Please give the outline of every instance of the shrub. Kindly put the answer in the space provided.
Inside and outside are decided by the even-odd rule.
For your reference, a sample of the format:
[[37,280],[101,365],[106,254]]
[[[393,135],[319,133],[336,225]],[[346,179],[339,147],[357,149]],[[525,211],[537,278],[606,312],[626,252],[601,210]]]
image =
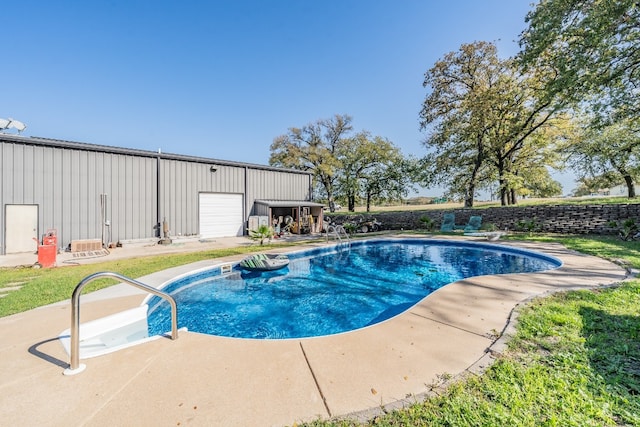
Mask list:
[[269,239],[269,242],[274,235],[272,228],[266,225],[260,225],[257,230],[249,230],[249,235],[252,239],[256,240],[260,239],[260,245],[264,245],[264,239]]
[[427,231],[431,231],[434,229],[435,225],[435,221],[429,217],[427,216],[423,216],[419,218],[419,219],[422,224],[423,228],[427,230]]
[[516,223],[516,230],[528,232],[530,235],[535,231],[540,231],[541,229],[541,225],[537,220],[537,218],[532,218],[534,219],[529,219],[521,220]]
[[638,226],[633,219],[629,218],[621,222],[615,221],[611,221],[608,225],[613,228],[616,228],[619,236],[622,240],[627,241],[637,237],[639,230]]

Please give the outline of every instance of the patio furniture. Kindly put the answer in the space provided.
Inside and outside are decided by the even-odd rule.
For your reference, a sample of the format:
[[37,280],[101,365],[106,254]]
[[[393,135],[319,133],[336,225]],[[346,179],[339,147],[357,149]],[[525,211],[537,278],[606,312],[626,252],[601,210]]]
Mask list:
[[450,232],[454,231],[455,227],[455,214],[453,213],[446,213],[444,214],[443,215],[443,220],[442,222],[440,231],[443,232]]
[[469,219],[468,223],[463,227],[461,227],[465,233],[473,232],[477,232],[480,229],[482,221],[482,216],[471,216]]

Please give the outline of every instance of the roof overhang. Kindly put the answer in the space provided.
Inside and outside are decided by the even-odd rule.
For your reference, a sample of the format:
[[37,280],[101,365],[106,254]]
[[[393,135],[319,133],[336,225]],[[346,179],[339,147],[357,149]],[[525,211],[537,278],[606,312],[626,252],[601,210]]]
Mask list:
[[308,201],[301,201],[291,200],[287,201],[279,200],[255,200],[255,203],[267,206],[271,208],[278,207],[288,208],[295,207],[324,207],[324,204]]
[[173,160],[183,161],[195,163],[199,163],[238,167],[281,172],[310,176],[312,172],[285,168],[224,160],[184,155],[167,153],[120,147],[93,144],[70,141],[39,137],[30,137],[12,134],[8,134],[0,132],[0,142],[5,143],[16,143],[20,144],[87,151],[128,155],[133,156]]

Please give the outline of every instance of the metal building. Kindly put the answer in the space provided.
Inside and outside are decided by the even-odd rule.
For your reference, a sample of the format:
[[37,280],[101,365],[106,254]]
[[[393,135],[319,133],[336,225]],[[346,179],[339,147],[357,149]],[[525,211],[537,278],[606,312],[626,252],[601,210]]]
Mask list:
[[246,231],[249,216],[257,214],[255,200],[291,201],[294,206],[311,201],[311,175],[306,172],[245,163],[49,139],[0,133],[0,254],[35,251],[37,241],[49,230],[56,230],[58,247],[64,248],[76,241],[97,240],[102,244],[150,239],[162,237],[164,223],[171,236],[197,236],[207,238],[243,235]]

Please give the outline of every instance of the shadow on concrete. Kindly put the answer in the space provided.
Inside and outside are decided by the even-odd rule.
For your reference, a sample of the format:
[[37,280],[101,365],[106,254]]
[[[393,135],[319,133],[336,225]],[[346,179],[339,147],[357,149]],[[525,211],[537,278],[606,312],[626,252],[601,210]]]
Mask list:
[[68,362],[59,359],[43,352],[38,349],[41,346],[58,340],[58,336],[44,341],[39,342],[29,347],[28,352],[34,356],[39,358],[45,361],[53,364],[62,368],[67,368],[70,366]]

